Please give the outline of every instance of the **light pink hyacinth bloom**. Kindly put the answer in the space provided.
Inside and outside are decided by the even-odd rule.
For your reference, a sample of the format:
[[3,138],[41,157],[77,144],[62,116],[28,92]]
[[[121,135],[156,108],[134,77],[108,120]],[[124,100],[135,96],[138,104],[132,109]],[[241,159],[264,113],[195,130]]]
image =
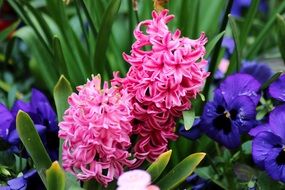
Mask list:
[[151,177],[149,173],[143,170],[137,170],[139,169],[135,170],[128,171],[122,174],[118,179],[117,186],[118,184],[118,186],[116,190],[159,190],[159,187],[158,187],[154,185],[150,185],[151,183]]
[[168,10],[164,10],[159,13],[153,11],[152,15],[153,19],[144,21],[138,24],[134,32],[134,35],[136,40],[132,46],[131,55],[123,54],[124,59],[131,65],[126,77],[122,79],[118,78],[118,73],[115,73],[113,83],[121,86],[129,92],[133,97],[134,108],[133,112],[135,119],[133,122],[134,129],[134,133],[138,135],[139,139],[135,146],[135,152],[136,156],[142,163],[144,159],[153,161],[162,153],[167,150],[168,140],[174,140],[176,136],[174,135],[175,124],[175,120],[182,115],[183,111],[191,108],[190,100],[195,98],[200,91],[209,73],[205,70],[207,62],[203,57],[206,53],[204,44],[208,41],[203,32],[198,39],[194,40],[185,37],[181,37],[181,33],[179,29],[173,33],[167,28],[167,23],[173,19],[174,15],[168,15]]
[[74,174],[78,179],[83,180],[95,179],[102,184],[106,186],[111,181],[115,178],[118,178],[123,171],[123,167],[132,165],[135,160],[130,160],[130,153],[127,151],[131,144],[129,136],[133,130],[130,122],[133,118],[131,114],[132,105],[130,103],[130,97],[125,90],[121,90],[115,87],[108,88],[107,82],[104,83],[103,89],[101,89],[101,79],[99,75],[90,80],[84,85],[77,87],[78,93],[74,93],[67,99],[70,106],[65,112],[63,121],[59,123],[59,137],[64,140],[63,147],[63,153],[62,157],[64,169]]

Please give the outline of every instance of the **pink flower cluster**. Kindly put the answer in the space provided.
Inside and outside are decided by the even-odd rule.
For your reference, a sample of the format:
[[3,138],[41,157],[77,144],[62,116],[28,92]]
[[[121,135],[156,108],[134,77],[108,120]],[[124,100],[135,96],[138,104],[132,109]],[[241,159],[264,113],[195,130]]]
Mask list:
[[87,81],[87,84],[77,87],[78,94],[74,93],[67,99],[70,106],[65,112],[64,119],[60,124],[59,137],[64,139],[62,160],[64,169],[76,175],[78,179],[83,180],[95,179],[102,184],[106,186],[111,181],[115,178],[118,178],[123,171],[123,167],[133,165],[134,161],[129,159],[131,155],[128,151],[130,144],[130,135],[132,131],[131,121],[133,118],[131,114],[132,105],[130,103],[130,95],[124,90],[120,90],[115,87],[108,88],[108,85],[105,81],[103,89],[101,89],[101,79],[99,75]]
[[[115,178],[119,177],[125,167],[136,167],[146,160],[153,162],[159,155],[167,150],[168,141],[176,139],[175,131],[176,119],[182,115],[182,111],[191,108],[190,100],[197,96],[208,74],[204,69],[208,61],[204,60],[206,37],[202,33],[199,39],[195,40],[179,36],[181,31],[177,30],[173,33],[169,31],[167,24],[174,16],[168,14],[168,10],[164,10],[160,13],[152,12],[153,19],[141,22],[133,32],[136,40],[132,47],[131,55],[123,54],[124,58],[131,66],[125,78],[118,78],[118,72],[114,74],[111,87],[105,82],[102,90],[100,76],[94,77],[84,85],[77,87],[78,93],[73,93],[68,100],[70,107],[65,111],[64,119],[60,124],[59,138],[64,139],[62,160],[64,168],[74,174],[81,180],[95,179],[105,186]],[[130,138],[133,134],[136,140],[133,151],[135,156],[130,155],[131,145]]]
[[190,100],[196,97],[204,83],[205,79],[209,74],[205,69],[207,61],[202,58],[205,54],[205,44],[207,40],[203,32],[198,40],[194,40],[181,36],[181,31],[177,30],[173,33],[167,28],[167,23],[175,17],[172,15],[168,15],[168,10],[164,10],[160,13],[153,11],[152,15],[153,19],[144,21],[138,24],[134,32],[136,40],[132,46],[131,55],[123,54],[124,58],[131,66],[125,78],[119,78],[117,72],[114,76],[113,84],[120,85],[133,97],[132,102],[134,108],[132,112],[135,118],[133,121],[133,133],[139,136],[135,146],[135,155],[138,160],[138,165],[146,159],[153,162],[159,155],[167,150],[167,145],[169,140],[175,140],[176,136],[174,132],[175,128],[175,120],[182,115],[182,111],[189,109],[191,106]]

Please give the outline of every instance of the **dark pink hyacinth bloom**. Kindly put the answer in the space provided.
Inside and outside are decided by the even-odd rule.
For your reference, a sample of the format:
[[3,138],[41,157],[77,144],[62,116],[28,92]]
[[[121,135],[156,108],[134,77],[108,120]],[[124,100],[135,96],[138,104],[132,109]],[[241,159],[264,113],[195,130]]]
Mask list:
[[133,118],[131,114],[132,105],[130,103],[130,97],[125,90],[120,90],[113,86],[110,89],[106,81],[102,90],[101,88],[101,79],[99,75],[94,77],[84,85],[77,87],[78,93],[74,93],[67,99],[70,106],[65,112],[64,119],[60,124],[59,137],[64,140],[62,157],[64,169],[74,174],[78,179],[83,180],[95,179],[102,184],[106,186],[112,180],[119,177],[125,166],[131,167],[135,160],[130,160],[130,153],[127,151],[131,144],[129,136],[132,131],[131,121]]
[[131,55],[123,54],[124,59],[131,65],[126,77],[122,79],[118,77],[118,73],[115,73],[113,83],[118,85],[127,90],[133,97],[132,101],[134,106],[133,113],[135,119],[133,122],[134,130],[134,134],[138,135],[138,140],[135,146],[135,154],[140,163],[145,159],[149,161],[153,161],[162,153],[167,150],[168,140],[176,140],[175,129],[175,120],[182,115],[182,111],[187,110],[191,108],[190,100],[196,97],[204,84],[205,80],[209,74],[205,69],[207,62],[203,57],[206,54],[205,47],[207,40],[203,32],[198,39],[194,40],[185,37],[181,37],[181,33],[179,29],[173,33],[167,28],[167,23],[173,19],[174,15],[168,15],[169,10],[164,10],[159,13],[153,11],[152,14],[153,19],[143,21],[135,28],[134,35],[136,40],[132,46]]

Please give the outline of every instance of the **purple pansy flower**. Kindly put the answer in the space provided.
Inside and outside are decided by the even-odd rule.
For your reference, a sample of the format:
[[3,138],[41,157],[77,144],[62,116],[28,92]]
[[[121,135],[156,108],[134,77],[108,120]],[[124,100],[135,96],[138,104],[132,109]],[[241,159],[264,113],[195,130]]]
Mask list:
[[36,190],[40,190],[44,189],[43,183],[42,183],[40,178],[35,169],[32,169],[28,171],[21,176],[7,181],[7,185],[5,186],[0,186],[0,190],[27,190],[31,189]]
[[256,105],[258,104],[260,97],[258,91],[260,87],[260,83],[251,76],[246,74],[235,74],[230,76],[224,81],[220,85],[214,92],[214,101],[206,103],[201,119],[201,128],[207,135],[223,145],[228,148],[237,148],[240,144],[240,135],[247,132],[257,124],[255,119],[256,113]]
[[250,74],[251,75],[262,84],[269,80],[273,74],[273,72],[269,66],[263,63],[255,61],[243,61],[241,71],[240,69],[240,73]]
[[[251,4],[251,0],[234,0],[234,1],[231,12],[232,15],[238,17],[242,16],[243,9],[248,8],[249,8]],[[259,10],[262,12],[267,12],[268,8],[268,6],[266,0],[262,0],[260,1]]]
[[264,125],[259,126],[251,130],[250,134],[254,137],[252,145],[252,153],[253,159],[256,164],[263,169],[265,169],[268,174],[275,180],[279,180],[285,183],[285,105],[283,105],[275,108],[270,114],[269,119],[269,123]]
[[3,105],[0,104],[0,116],[5,119],[0,121],[1,126],[0,133],[0,142],[8,144],[12,147],[10,147],[13,152],[18,153],[21,151],[19,146],[20,140],[18,134],[16,130],[16,122],[15,122],[18,111],[22,110],[29,114],[35,125],[35,127],[41,137],[43,142],[47,149],[52,159],[52,160],[56,160],[58,156],[58,142],[57,133],[58,129],[57,122],[57,118],[55,113],[52,108],[47,99],[39,90],[33,89],[31,98],[30,102],[24,102],[21,100],[16,101],[10,111]]
[[193,173],[193,174],[186,178],[186,182],[191,185],[191,189],[194,190],[201,190],[205,189],[208,185],[209,184],[209,180],[204,179],[200,177],[195,173]]
[[186,130],[184,125],[181,125],[178,132],[179,132],[180,135],[188,139],[195,140],[201,137],[202,133],[200,126],[199,127],[200,122],[200,118],[196,118],[193,124],[193,125],[190,130]]
[[284,74],[280,76],[279,79],[272,83],[269,87],[269,92],[270,96],[277,100],[282,101],[284,102],[285,100],[285,74]]

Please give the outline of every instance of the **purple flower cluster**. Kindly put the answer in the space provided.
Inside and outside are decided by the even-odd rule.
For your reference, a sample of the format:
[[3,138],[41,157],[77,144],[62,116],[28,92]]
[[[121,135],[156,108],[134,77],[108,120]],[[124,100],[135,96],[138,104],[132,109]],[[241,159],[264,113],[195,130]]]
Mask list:
[[285,105],[283,105],[275,108],[270,114],[268,123],[261,125],[251,130],[250,134],[254,137],[252,145],[252,154],[254,162],[261,168],[265,170],[274,180],[279,180],[285,183]]
[[58,141],[56,141],[57,137],[58,128],[57,123],[57,117],[48,100],[39,90],[33,89],[31,98],[30,102],[25,102],[21,100],[16,101],[13,106],[11,110],[8,110],[4,105],[0,104],[0,117],[2,118],[0,121],[0,144],[5,146],[1,146],[1,149],[8,149],[8,148],[12,151],[16,153],[20,153],[21,149],[19,145],[20,141],[18,134],[16,130],[16,117],[19,110],[22,110],[29,114],[35,125],[36,130],[37,130],[41,137],[43,142],[47,149],[52,159],[52,160],[56,160],[58,156]]
[[240,135],[249,131],[253,127],[255,126],[256,106],[260,98],[258,91],[260,87],[260,83],[251,76],[246,74],[235,74],[230,76],[224,81],[220,85],[214,92],[214,101],[208,102],[205,106],[203,114],[201,118],[201,128],[207,135],[223,145],[228,148],[237,148],[241,143],[240,139]]

